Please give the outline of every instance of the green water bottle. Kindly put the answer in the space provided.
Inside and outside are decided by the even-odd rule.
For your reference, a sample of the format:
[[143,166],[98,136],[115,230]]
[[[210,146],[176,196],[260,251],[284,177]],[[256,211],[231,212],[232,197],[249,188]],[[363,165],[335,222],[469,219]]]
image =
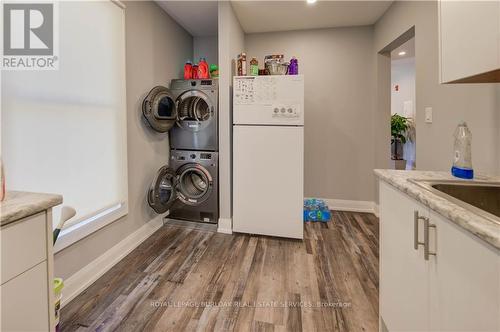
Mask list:
[[250,62],[250,75],[253,76],[258,76],[259,72],[258,65],[258,59],[257,61],[256,57],[252,57],[251,61]]

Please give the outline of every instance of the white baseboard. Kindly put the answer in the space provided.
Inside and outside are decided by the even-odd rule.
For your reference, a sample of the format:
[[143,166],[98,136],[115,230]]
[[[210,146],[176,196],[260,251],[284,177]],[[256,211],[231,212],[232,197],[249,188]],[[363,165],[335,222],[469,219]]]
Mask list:
[[219,218],[218,223],[218,227],[217,232],[227,234],[232,234],[232,219],[230,218]]
[[377,203],[373,202],[374,206],[374,210],[373,212],[378,219],[379,217],[379,205]]
[[328,206],[331,210],[345,211],[367,213],[372,213],[378,216],[378,206],[375,202],[371,201],[344,200],[340,199],[336,199],[318,198],[325,201]]
[[64,281],[63,295],[61,304],[62,308],[116,264],[156,231],[163,225],[163,216],[157,216],[114,246],[89,264]]

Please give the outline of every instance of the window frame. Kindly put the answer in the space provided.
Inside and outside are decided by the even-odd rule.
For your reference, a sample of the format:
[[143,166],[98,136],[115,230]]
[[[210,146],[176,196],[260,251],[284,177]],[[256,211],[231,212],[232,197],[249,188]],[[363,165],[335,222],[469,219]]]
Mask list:
[[[59,252],[94,233],[108,225],[122,218],[127,215],[129,211],[128,206],[128,169],[125,169],[126,179],[125,187],[127,191],[124,196],[125,200],[104,208],[96,212],[91,215],[85,216],[78,220],[69,223],[69,226],[62,228],[56,243],[54,244],[53,251],[54,255]],[[126,49],[125,4],[119,0],[108,0],[122,10],[123,40],[124,51],[123,60],[123,75],[122,82],[124,90],[124,96],[126,97]],[[123,102],[123,112],[125,112],[124,121],[124,125],[125,139],[127,139],[127,104],[125,99]],[[124,154],[124,159],[128,161],[127,147],[125,149]],[[125,168],[127,168],[127,163],[126,161]],[[125,142],[125,148],[128,145]]]
[[87,237],[93,233],[127,215],[128,213],[128,201],[123,201],[101,210],[91,216],[85,217],[73,223],[68,227],[62,229],[56,242],[52,252],[56,253]]

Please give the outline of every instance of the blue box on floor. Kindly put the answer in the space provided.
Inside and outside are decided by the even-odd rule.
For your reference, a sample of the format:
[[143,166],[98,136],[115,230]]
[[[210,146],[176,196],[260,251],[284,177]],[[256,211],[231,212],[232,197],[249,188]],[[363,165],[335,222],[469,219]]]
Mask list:
[[331,213],[325,201],[318,199],[305,199],[304,202],[303,218],[305,223],[309,221],[315,222],[319,221],[322,222],[328,222],[331,218]]

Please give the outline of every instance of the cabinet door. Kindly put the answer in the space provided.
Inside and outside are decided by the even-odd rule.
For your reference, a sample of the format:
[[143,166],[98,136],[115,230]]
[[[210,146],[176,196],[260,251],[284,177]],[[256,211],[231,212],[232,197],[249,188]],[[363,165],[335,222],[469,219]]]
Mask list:
[[25,218],[1,228],[0,232],[1,244],[1,280],[2,284],[47,259],[46,212],[43,212],[38,214]]
[[[450,221],[431,211],[431,223],[436,225],[435,231],[431,227],[431,251],[436,251],[436,256],[430,256],[428,263],[429,267],[430,323],[431,330],[438,331],[500,331],[499,321],[500,295],[500,251],[488,245]],[[433,232],[437,241],[432,241]]]
[[[418,203],[407,195],[384,182],[380,182],[380,314],[389,331],[427,331],[429,326],[428,315],[428,279],[427,266],[423,257],[423,247],[418,245],[418,250],[414,250],[414,211],[418,211],[419,215],[428,217],[429,209]],[[419,240],[423,242],[423,221],[419,221]]]
[[499,59],[498,37],[500,16],[499,11],[500,1],[460,1],[440,0],[439,5],[440,52],[441,60],[441,82],[449,82],[495,70],[500,68]]
[[0,286],[1,296],[1,331],[49,331],[49,314],[53,314],[53,311],[49,311],[48,283],[47,276],[47,263],[43,262],[38,265]]

